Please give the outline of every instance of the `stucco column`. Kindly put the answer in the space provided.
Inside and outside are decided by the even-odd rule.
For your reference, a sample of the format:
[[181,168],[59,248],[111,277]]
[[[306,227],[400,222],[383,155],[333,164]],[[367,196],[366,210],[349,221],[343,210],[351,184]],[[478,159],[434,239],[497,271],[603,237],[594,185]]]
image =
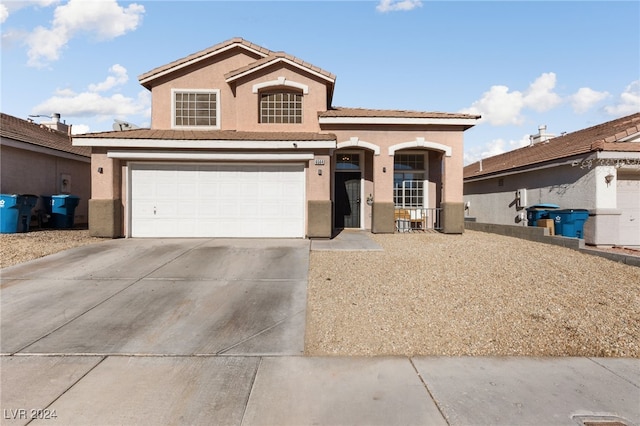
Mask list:
[[372,233],[391,233],[395,232],[395,218],[394,216],[395,208],[393,200],[393,176],[394,168],[393,155],[389,155],[383,154],[374,156],[373,161],[373,173],[375,192],[373,195],[374,199],[372,206],[372,224],[371,229]]
[[89,203],[89,231],[91,236],[111,238],[123,237],[123,208],[121,194],[121,165],[119,160],[111,159],[107,157],[106,149],[99,149],[93,148],[91,160],[92,188]]
[[443,175],[443,185],[442,222],[443,232],[447,234],[462,234],[464,231],[464,214],[463,191],[463,154],[454,152],[450,157],[444,156]]
[[307,231],[306,233],[308,238],[331,238],[333,227],[332,217],[333,213],[333,204],[331,200],[331,156],[327,151],[320,154],[315,154],[314,159],[309,161],[307,171]]

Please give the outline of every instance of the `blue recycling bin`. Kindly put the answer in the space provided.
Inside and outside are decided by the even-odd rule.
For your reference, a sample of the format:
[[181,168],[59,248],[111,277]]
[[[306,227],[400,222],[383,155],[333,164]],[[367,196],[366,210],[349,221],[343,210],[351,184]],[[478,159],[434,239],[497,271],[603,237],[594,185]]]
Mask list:
[[25,194],[0,194],[0,233],[7,233],[28,232],[30,227],[31,213],[37,202],[38,197],[33,195]]
[[18,225],[20,216],[19,197],[17,194],[0,194],[0,233],[14,233],[18,232]]
[[75,210],[79,203],[80,198],[74,195],[62,194],[60,195],[42,196],[44,203],[46,212],[49,216],[49,223],[52,228],[73,228],[74,222]]
[[583,231],[585,223],[589,216],[588,210],[584,209],[565,209],[552,212],[555,234],[567,237],[580,238],[584,237]]
[[546,203],[544,204],[537,204],[527,208],[527,218],[528,226],[537,226],[537,221],[540,219],[549,219],[551,216],[553,210],[559,209],[559,205]]

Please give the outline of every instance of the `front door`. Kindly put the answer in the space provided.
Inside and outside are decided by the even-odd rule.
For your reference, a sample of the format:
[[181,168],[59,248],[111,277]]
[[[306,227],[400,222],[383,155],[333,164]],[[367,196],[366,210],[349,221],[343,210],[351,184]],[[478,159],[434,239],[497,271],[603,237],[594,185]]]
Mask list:
[[336,201],[335,208],[335,228],[360,228],[360,185],[361,177],[360,172],[336,172],[335,189],[335,197]]
[[336,155],[336,168],[334,180],[334,217],[336,229],[351,228],[360,228],[361,180],[360,155],[356,153],[338,152]]

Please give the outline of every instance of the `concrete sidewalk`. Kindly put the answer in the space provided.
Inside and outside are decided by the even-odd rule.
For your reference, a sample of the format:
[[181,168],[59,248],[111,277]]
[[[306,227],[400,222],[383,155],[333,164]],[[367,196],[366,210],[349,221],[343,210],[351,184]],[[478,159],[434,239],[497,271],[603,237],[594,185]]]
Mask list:
[[29,424],[97,425],[209,425],[481,425],[637,425],[640,420],[640,367],[639,360],[570,358],[386,358],[197,356],[188,357],[132,356],[28,356],[0,357],[2,372],[2,425],[25,425],[35,416],[41,418]]

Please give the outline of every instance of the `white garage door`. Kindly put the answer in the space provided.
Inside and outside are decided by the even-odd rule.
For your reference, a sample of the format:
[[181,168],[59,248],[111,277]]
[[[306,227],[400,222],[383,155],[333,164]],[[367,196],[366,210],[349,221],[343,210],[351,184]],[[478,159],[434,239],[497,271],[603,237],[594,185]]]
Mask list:
[[304,237],[305,185],[304,164],[278,165],[220,165],[132,164],[131,170],[131,237]]
[[619,244],[629,246],[640,246],[640,175],[626,174],[619,174],[617,182],[617,200],[618,208],[622,210],[619,232],[620,240]]

